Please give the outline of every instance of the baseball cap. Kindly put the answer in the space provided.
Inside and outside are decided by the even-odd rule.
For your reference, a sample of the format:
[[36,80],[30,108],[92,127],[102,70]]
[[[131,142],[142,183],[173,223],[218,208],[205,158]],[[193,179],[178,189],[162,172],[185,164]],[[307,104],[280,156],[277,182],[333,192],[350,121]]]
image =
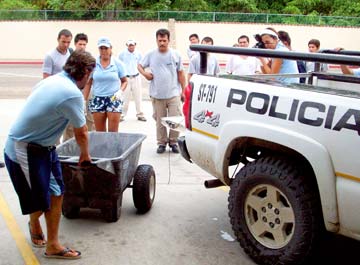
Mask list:
[[98,47],[102,47],[102,46],[110,48],[112,46],[110,40],[106,37],[101,37],[98,41],[97,45]]
[[136,44],[135,40],[128,40],[126,43],[127,46],[132,45],[136,45]]
[[267,35],[268,35],[278,38],[277,34],[273,31],[268,29],[266,29],[262,30],[259,34],[260,36]]

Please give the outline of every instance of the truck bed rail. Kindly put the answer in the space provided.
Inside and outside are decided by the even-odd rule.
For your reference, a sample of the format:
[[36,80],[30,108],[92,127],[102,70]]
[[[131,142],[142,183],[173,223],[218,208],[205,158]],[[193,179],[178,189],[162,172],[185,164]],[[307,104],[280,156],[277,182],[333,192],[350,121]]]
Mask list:
[[[308,61],[322,63],[353,65],[360,66],[359,52],[343,51],[334,51],[331,54],[327,53],[314,53],[290,51],[280,51],[265,49],[251,48],[231,47],[223,46],[201,45],[190,45],[191,50],[200,52],[200,73],[205,74],[207,70],[207,59],[206,54],[210,52],[213,53],[231,54],[238,55],[244,55],[260,57],[277,58],[296,60]],[[331,50],[325,50],[328,52]]]

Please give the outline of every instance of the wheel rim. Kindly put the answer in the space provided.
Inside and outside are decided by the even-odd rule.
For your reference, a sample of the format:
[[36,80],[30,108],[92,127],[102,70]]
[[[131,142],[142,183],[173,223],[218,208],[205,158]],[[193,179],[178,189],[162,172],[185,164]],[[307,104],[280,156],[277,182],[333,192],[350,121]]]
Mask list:
[[295,225],[295,218],[293,209],[287,198],[279,189],[272,185],[262,184],[254,187],[247,195],[244,207],[245,218],[249,230],[256,240],[266,247],[273,249],[278,249],[284,247],[291,239],[294,233]]
[[149,190],[149,194],[151,202],[153,202],[155,195],[155,185],[156,187],[155,177],[153,173],[150,177]]

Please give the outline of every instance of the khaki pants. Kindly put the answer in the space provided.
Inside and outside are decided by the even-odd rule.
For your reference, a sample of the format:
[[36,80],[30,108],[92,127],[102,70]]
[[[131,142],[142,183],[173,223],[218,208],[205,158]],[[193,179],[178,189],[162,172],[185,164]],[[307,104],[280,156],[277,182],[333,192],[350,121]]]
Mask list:
[[[88,104],[88,101],[86,101],[85,104],[85,112],[86,124],[89,132],[95,130],[93,117],[90,111],[89,112],[87,108]],[[63,133],[63,138],[62,142],[64,142],[69,139],[73,137],[74,137],[74,129],[72,125],[70,124],[68,124]]]
[[134,77],[129,77],[127,87],[124,92],[123,97],[124,95],[124,102],[123,106],[122,115],[124,117],[126,116],[131,98],[132,95],[135,103],[137,117],[143,117],[144,115],[141,110],[142,94],[141,78],[139,74],[138,76]]
[[157,143],[158,145],[175,144],[177,143],[177,139],[180,133],[171,129],[169,133],[169,138],[167,132],[167,128],[161,124],[161,118],[171,116],[180,116],[181,114],[180,105],[181,107],[180,96],[179,96],[168,99],[159,99],[151,98],[152,102],[153,110],[153,117],[156,122],[156,127]]

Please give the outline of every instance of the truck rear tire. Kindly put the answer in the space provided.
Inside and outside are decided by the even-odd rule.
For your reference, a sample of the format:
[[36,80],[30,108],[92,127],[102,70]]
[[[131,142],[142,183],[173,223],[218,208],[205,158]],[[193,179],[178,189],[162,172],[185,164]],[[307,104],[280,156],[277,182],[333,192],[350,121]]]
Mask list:
[[148,212],[151,208],[155,197],[156,183],[156,178],[154,170],[151,165],[139,165],[136,170],[134,175],[133,186],[133,199],[135,207],[139,213],[144,213]]
[[244,251],[258,264],[303,264],[311,258],[323,230],[323,219],[321,213],[320,199],[312,177],[301,172],[300,167],[284,159],[272,157],[267,157],[250,162],[239,171],[231,185],[229,197],[229,214],[234,233]]

